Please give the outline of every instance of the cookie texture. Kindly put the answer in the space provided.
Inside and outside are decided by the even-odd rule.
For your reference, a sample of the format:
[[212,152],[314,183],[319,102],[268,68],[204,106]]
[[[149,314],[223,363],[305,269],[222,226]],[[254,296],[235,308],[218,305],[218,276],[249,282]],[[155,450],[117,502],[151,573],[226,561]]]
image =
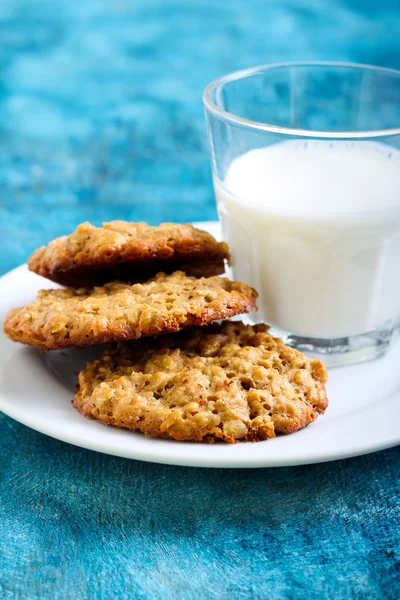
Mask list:
[[76,287],[99,285],[112,281],[143,282],[159,272],[171,273],[177,270],[183,270],[188,275],[209,277],[223,273],[225,269],[225,259],[230,258],[227,243],[217,241],[208,233],[195,228],[189,224],[164,223],[154,228],[143,222],[133,223],[122,221],[112,221],[98,228],[88,223],[80,224],[72,234],[55,239],[45,247],[38,248],[28,260],[29,269],[40,275],[65,286]]
[[195,325],[204,326],[215,320],[222,319],[256,309],[257,292],[242,282],[233,282],[221,277],[201,278],[188,277],[182,271],[170,275],[160,273],[146,283],[133,285],[116,282],[93,288],[44,290],[40,291],[35,301],[21,308],[12,309],[7,316],[4,325],[4,331],[11,339],[47,350],[69,347],[78,347],[122,340],[138,339],[143,336],[152,336],[177,331],[181,328]]
[[265,440],[279,434],[288,434],[305,427],[326,410],[328,402],[326,392],[327,371],[321,362],[285,345],[283,341],[271,336],[266,325],[249,326],[242,323],[228,321],[201,328],[194,328],[172,335],[131,343],[122,343],[106,351],[100,359],[88,364],[79,376],[80,389],[75,399],[75,407],[84,415],[115,426],[143,432],[149,436],[208,442],[219,440],[227,442]]

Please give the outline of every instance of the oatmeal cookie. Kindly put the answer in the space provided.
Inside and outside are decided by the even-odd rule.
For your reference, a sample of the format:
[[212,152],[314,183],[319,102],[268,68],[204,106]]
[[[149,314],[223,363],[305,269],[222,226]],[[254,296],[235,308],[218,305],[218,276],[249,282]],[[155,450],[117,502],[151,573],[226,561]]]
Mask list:
[[84,415],[115,426],[143,432],[148,436],[207,442],[222,440],[226,442],[265,440],[279,434],[289,434],[306,426],[324,412],[328,404],[326,392],[327,371],[321,362],[285,345],[282,340],[271,336],[266,325],[249,326],[242,323],[227,321],[201,328],[192,328],[174,335],[120,344],[105,351],[100,359],[90,363],[79,375],[80,389],[75,399],[75,407]]
[[11,310],[5,320],[4,331],[11,339],[47,350],[70,347],[79,347],[123,340],[137,339],[143,336],[152,336],[177,331],[181,328],[196,325],[204,326],[215,320],[226,318],[256,309],[257,292],[242,282],[233,282],[221,277],[199,278],[189,277],[178,271],[171,275],[161,273],[145,283],[132,285],[116,282],[93,288],[44,290],[40,291],[35,301],[25,306]]
[[98,228],[88,223],[80,224],[72,234],[55,239],[45,247],[38,248],[29,259],[28,264],[30,270],[53,281],[69,287],[76,287],[100,285],[112,281],[142,282],[147,280],[158,272],[172,273],[177,270],[183,270],[188,275],[209,277],[223,273],[225,269],[225,259],[229,259],[229,252],[227,244],[223,242],[218,243],[209,233],[195,228],[189,224],[164,223],[154,228],[144,223],[133,223],[122,221],[112,221]]

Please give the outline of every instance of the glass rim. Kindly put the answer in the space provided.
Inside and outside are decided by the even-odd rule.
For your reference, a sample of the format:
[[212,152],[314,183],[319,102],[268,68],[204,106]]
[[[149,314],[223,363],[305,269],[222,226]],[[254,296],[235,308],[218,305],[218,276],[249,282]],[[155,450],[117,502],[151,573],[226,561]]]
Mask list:
[[398,127],[374,130],[344,131],[329,131],[292,128],[254,121],[231,113],[218,106],[212,99],[212,93],[216,88],[232,81],[236,81],[260,72],[278,68],[297,67],[304,66],[350,68],[374,71],[395,75],[400,78],[400,71],[395,69],[351,62],[323,61],[292,61],[279,63],[271,63],[231,72],[212,81],[205,89],[203,93],[203,102],[206,109],[224,121],[256,130],[281,134],[289,136],[320,138],[342,139],[373,138],[400,134],[400,122]]

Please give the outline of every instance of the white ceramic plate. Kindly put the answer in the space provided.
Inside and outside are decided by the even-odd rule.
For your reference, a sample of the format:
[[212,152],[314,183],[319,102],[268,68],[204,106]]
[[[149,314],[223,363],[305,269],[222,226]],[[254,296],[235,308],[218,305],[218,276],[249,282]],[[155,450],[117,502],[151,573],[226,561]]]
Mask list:
[[[154,462],[190,466],[217,467],[259,467],[288,466],[328,461],[355,456],[391,447],[400,444],[400,341],[395,343],[387,357],[378,361],[331,370],[328,388],[330,404],[326,414],[308,427],[294,434],[258,443],[219,444],[209,445],[146,438],[143,434],[120,430],[86,419],[77,412],[71,404],[77,379],[76,372],[85,365],[86,360],[98,355],[100,349],[57,351],[42,355],[37,351],[12,342],[1,331],[0,338],[0,410],[16,420],[38,431],[71,444],[114,455]],[[22,305],[32,300],[40,288],[55,287],[52,283],[28,271],[26,265],[22,265],[0,278],[0,316],[2,321],[10,307]],[[201,223],[201,227],[220,237],[218,223]]]

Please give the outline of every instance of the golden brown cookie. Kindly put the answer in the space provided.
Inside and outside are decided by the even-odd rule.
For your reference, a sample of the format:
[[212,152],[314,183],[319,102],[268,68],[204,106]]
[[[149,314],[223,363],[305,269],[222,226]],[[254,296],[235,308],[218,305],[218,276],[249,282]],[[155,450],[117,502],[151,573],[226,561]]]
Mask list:
[[199,278],[189,277],[178,271],[171,275],[160,273],[146,283],[133,285],[116,282],[93,288],[44,290],[40,291],[35,301],[21,308],[12,309],[7,316],[4,325],[4,331],[11,339],[47,350],[69,347],[78,347],[122,340],[138,339],[143,336],[152,336],[177,331],[181,328],[196,325],[207,325],[213,321],[254,310],[257,292],[242,282],[233,282],[221,277]]
[[80,390],[74,402],[76,408],[84,415],[115,426],[143,432],[149,436],[208,442],[220,439],[228,442],[265,440],[279,433],[288,434],[303,428],[324,412],[328,404],[325,387],[327,372],[323,364],[285,345],[283,341],[269,335],[267,325],[247,326],[240,322],[226,322],[202,328],[192,328],[178,334],[119,345],[106,351],[100,359],[88,364],[79,376]]
[[128,281],[132,283],[145,281],[159,272],[171,273],[180,270],[197,277],[218,275],[225,271],[225,259],[229,258],[228,246],[223,242],[218,243],[211,235],[188,224],[164,223],[155,228],[143,223],[133,223],[122,221],[112,221],[98,228],[88,223],[80,224],[72,234],[53,240],[48,246],[37,249],[28,260],[29,269],[55,282],[71,287],[78,287],[100,285],[112,281]]

